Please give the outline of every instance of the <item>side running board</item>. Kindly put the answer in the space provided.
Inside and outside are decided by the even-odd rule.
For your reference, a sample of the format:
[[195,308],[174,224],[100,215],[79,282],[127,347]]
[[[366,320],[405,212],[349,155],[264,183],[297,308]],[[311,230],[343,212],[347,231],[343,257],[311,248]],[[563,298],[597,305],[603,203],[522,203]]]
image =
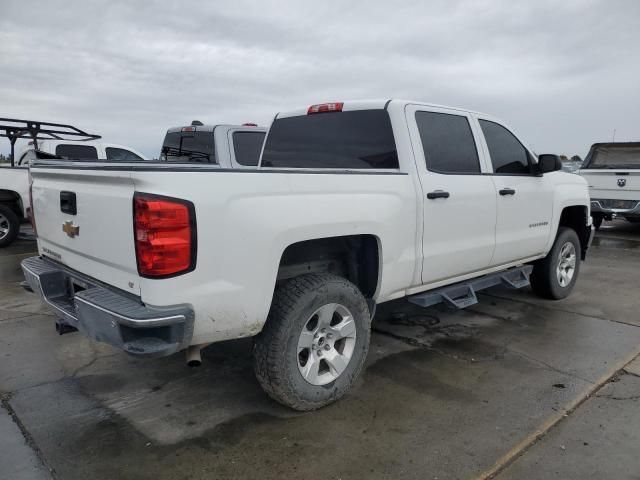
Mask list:
[[418,294],[408,297],[408,301],[422,307],[428,307],[443,302],[454,308],[462,309],[478,303],[476,292],[482,290],[499,285],[504,285],[514,289],[518,289],[529,285],[529,277],[533,269],[532,265],[525,265],[507,270],[487,275],[433,290]]

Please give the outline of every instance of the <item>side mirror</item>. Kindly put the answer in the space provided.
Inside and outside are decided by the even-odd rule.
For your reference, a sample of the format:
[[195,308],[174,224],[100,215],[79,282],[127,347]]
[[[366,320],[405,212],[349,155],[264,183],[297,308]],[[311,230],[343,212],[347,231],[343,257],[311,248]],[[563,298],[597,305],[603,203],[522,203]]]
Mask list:
[[547,173],[555,171],[562,170],[562,163],[558,155],[552,154],[542,154],[538,156],[538,172],[541,174]]

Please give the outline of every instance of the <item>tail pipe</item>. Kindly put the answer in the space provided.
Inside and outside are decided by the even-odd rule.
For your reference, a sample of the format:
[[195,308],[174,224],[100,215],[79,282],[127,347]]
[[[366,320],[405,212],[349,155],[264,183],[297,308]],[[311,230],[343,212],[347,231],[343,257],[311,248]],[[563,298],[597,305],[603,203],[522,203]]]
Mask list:
[[202,364],[201,353],[202,349],[210,344],[201,344],[199,345],[192,345],[186,349],[186,360],[187,366],[192,367],[198,367]]

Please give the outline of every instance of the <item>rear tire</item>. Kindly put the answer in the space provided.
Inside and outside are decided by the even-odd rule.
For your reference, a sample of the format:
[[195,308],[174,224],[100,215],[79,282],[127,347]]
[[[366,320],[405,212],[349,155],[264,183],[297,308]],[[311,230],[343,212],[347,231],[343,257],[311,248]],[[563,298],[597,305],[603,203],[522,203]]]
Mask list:
[[18,217],[12,209],[6,205],[0,205],[0,249],[9,246],[17,238],[20,227],[20,222]]
[[370,339],[370,315],[366,300],[358,288],[346,279],[332,274],[309,274],[294,278],[277,287],[267,321],[261,333],[256,337],[254,347],[254,368],[257,379],[268,395],[281,404],[300,411],[314,410],[336,401],[349,391],[362,369],[368,350]]
[[560,227],[555,241],[551,250],[545,258],[536,262],[530,278],[532,289],[538,296],[549,299],[557,300],[565,298],[570,294],[574,287],[579,273],[581,259],[580,255],[581,249],[579,238],[573,229],[566,227]]

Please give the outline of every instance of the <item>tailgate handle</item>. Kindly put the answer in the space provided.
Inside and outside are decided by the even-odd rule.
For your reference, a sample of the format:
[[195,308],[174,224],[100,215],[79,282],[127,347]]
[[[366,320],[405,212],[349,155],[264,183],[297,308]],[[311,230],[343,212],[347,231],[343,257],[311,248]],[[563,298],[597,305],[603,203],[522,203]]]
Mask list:
[[75,192],[65,191],[60,191],[60,210],[64,213],[75,215],[77,214],[77,209],[76,196]]

